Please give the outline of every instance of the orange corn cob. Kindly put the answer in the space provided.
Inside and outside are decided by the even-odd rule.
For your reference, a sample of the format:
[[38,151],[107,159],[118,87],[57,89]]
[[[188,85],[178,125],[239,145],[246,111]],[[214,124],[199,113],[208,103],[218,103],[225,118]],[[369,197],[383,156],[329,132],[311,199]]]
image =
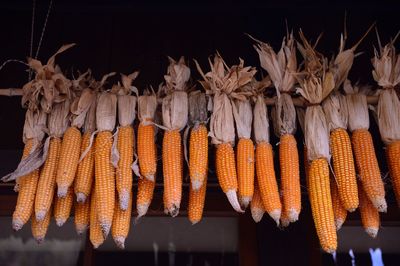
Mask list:
[[188,213],[188,217],[190,221],[193,225],[197,223],[202,219],[206,193],[207,183],[207,177],[203,180],[201,188],[197,190],[193,190],[193,186],[190,186],[189,198]]
[[217,145],[216,156],[216,165],[217,177],[222,190],[226,194],[229,201],[233,208],[238,212],[242,212],[237,196],[238,183],[235,162],[235,156],[234,151],[230,143],[225,143]]
[[382,180],[378,163],[376,156],[372,138],[370,132],[364,129],[361,129],[353,131],[352,136],[352,143],[354,151],[356,165],[364,191],[365,191],[368,197],[379,212],[386,212],[387,206],[385,198],[385,194],[384,185]]
[[260,222],[263,216],[265,211],[259,188],[259,187],[256,180],[255,184],[253,197],[251,202],[250,205],[251,212],[253,220],[257,223]]
[[58,163],[61,144],[61,140],[58,138],[51,138],[50,141],[47,159],[44,164],[41,171],[36,194],[35,201],[35,210],[36,220],[41,221],[45,218],[47,212],[49,212],[53,199],[55,191],[56,175],[56,171]]
[[105,239],[102,230],[102,228],[98,219],[98,212],[96,195],[95,188],[94,188],[92,193],[90,207],[90,219],[89,234],[89,238],[94,248],[96,249],[103,243]]
[[75,202],[75,213],[74,215],[75,227],[78,235],[82,235],[87,229],[89,225],[90,215],[90,201],[88,200],[83,203]]
[[134,131],[132,126],[119,127],[118,136],[117,147],[120,157],[119,156],[118,167],[116,173],[116,187],[118,192],[119,200],[119,207],[123,210],[127,210],[130,199],[132,188],[133,177],[132,176],[132,168],[134,148]]
[[[280,222],[277,222],[278,226],[282,227],[280,228],[285,228],[289,226],[290,222],[288,217],[288,213],[285,209],[285,207],[283,204],[282,208],[282,212],[280,218]],[[283,201],[281,195],[281,201]]]
[[139,218],[145,215],[147,212],[152,200],[155,186],[155,182],[148,180],[150,179],[144,178],[139,178],[138,183],[137,207],[138,217]]
[[379,213],[367,196],[361,185],[359,187],[360,205],[360,209],[361,219],[364,229],[368,235],[369,235],[374,238],[377,236],[380,225],[380,220]]
[[359,202],[358,198],[357,185],[356,175],[350,138],[346,130],[341,128],[339,128],[331,132],[330,137],[331,150],[332,154],[333,166],[334,171],[340,200],[344,208],[350,212],[354,211],[358,206]]
[[400,154],[400,141],[396,141],[386,146],[388,147],[387,148],[386,150],[388,165],[392,183],[393,188],[396,198],[398,204],[400,207],[400,160],[399,162]]
[[298,153],[296,140],[293,135],[289,134],[285,134],[280,137],[279,154],[280,165],[281,175],[281,187],[283,198],[283,204],[286,211],[288,212],[286,216],[287,216],[290,222],[294,222],[298,220],[298,217],[301,210],[301,194],[300,185],[299,162]]
[[137,147],[138,156],[140,171],[141,175],[147,179],[151,181],[155,181],[155,177],[157,164],[156,152],[155,135],[155,129],[153,125],[144,125],[140,123],[138,128]]
[[98,219],[105,239],[110,231],[114,212],[115,198],[115,177],[114,168],[111,162],[112,134],[110,131],[102,131],[96,136],[95,147],[95,187],[98,198],[96,199],[96,203],[100,206],[97,210]]
[[179,130],[170,130],[165,132],[163,142],[162,156],[163,162],[164,186],[164,206],[165,212],[173,217],[177,216],[179,212],[180,205],[182,193],[182,165],[183,167],[182,157],[181,136]]
[[57,197],[55,201],[54,208],[54,215],[56,222],[57,226],[61,227],[67,220],[70,216],[71,210],[73,203],[73,190],[71,185],[68,189],[66,196],[63,198]]
[[35,216],[36,215],[32,215],[31,223],[31,227],[32,235],[38,244],[44,243],[43,242],[44,240],[50,223],[51,211],[52,210],[49,210],[42,221],[38,221]]
[[255,162],[254,155],[254,146],[252,140],[250,139],[241,138],[238,143],[237,148],[237,156],[236,160],[237,164],[238,185],[239,199],[244,208],[248,206],[253,196],[254,190],[254,166]]
[[[92,146],[86,155],[78,165],[77,173],[76,178],[74,184],[74,190],[76,195],[77,201],[81,203],[85,202],[87,197],[90,195],[93,181],[94,177],[94,161],[93,147]],[[91,132],[87,132],[83,134],[81,148],[81,156],[85,151],[89,147],[90,143]]]
[[[36,192],[39,175],[39,169],[37,169],[26,175],[19,178],[17,182],[19,190],[18,193],[17,201],[14,213],[13,212],[12,228],[16,231],[20,230],[25,223],[29,220],[32,215],[33,211]],[[28,139],[25,145],[23,152],[22,159],[26,158],[30,153],[33,147],[34,143],[34,139]]]
[[278,225],[279,223],[282,207],[280,199],[278,187],[275,174],[274,167],[272,147],[269,143],[265,142],[261,142],[256,145],[255,157],[256,159],[256,167],[257,181],[260,194],[265,210]]
[[189,169],[190,175],[191,185],[194,190],[198,190],[202,188],[203,181],[204,181],[207,175],[208,157],[208,134],[206,126],[204,124],[200,124],[198,127],[194,127],[191,132],[190,136],[189,145]]
[[129,232],[130,226],[131,217],[132,203],[132,195],[130,195],[129,200],[127,204],[128,205],[126,210],[121,210],[123,209],[118,208],[118,206],[115,207],[115,213],[113,218],[112,229],[112,236],[114,240],[114,241],[119,248],[124,249],[124,244]]
[[75,127],[69,127],[65,132],[63,137],[60,154],[59,164],[58,164],[56,180],[58,191],[57,193],[58,197],[64,197],[68,194],[68,189],[72,184],[75,177],[80,155],[81,141],[81,134],[80,130]]
[[331,190],[332,204],[334,215],[335,220],[336,230],[339,230],[342,226],[345,221],[347,216],[347,212],[345,208],[343,207],[339,194],[338,188],[336,182],[333,177],[332,179],[331,177],[330,188]]
[[309,170],[310,164],[308,160],[308,156],[307,147],[304,143],[303,150],[303,155],[305,176],[307,189],[308,189],[308,184]]
[[329,169],[328,163],[326,159],[323,158],[312,161],[309,170],[309,195],[315,227],[322,247],[325,252],[332,253],[336,251],[337,245],[337,239],[331,195],[330,192]]

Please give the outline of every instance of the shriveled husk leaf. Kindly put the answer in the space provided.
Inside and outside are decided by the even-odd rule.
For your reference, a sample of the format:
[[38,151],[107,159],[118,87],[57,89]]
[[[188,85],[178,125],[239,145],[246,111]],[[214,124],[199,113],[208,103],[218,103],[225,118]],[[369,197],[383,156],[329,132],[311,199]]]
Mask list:
[[235,139],[235,133],[234,120],[231,102],[226,94],[216,93],[213,98],[213,112],[211,116],[210,125],[210,135],[212,139],[212,144],[216,145],[224,143],[231,143],[233,146]]
[[71,106],[72,119],[71,126],[78,128],[78,129],[82,127],[85,121],[85,118],[93,102],[96,98],[96,94],[93,90],[89,88],[84,88],[81,94],[81,95],[74,100]]
[[249,99],[244,99],[246,100],[237,100],[233,101],[233,105],[232,105],[234,117],[236,124],[236,126],[238,138],[241,138],[250,139],[251,135],[252,121],[253,116],[252,113],[252,109],[251,104]]
[[64,102],[54,104],[48,118],[48,124],[49,136],[52,137],[61,138],[68,127],[69,123],[69,116],[70,104],[69,100],[65,100]]
[[97,101],[96,114],[96,122],[97,130],[100,131],[113,131],[115,127],[116,121],[117,96],[115,94],[107,92],[103,92],[101,93],[100,93]]
[[91,133],[95,131],[96,129],[96,115],[97,101],[98,95],[97,97],[97,92],[95,92],[95,95],[93,100],[85,117],[85,123],[84,121],[83,131],[84,133],[88,132]]
[[157,107],[157,98],[155,94],[153,93],[150,94],[149,91],[146,92],[149,93],[138,97],[138,117],[140,121],[143,125],[147,125],[151,124],[154,120]]
[[206,95],[205,93],[198,90],[189,93],[189,123],[191,126],[195,126],[201,124],[206,124],[208,119],[207,114],[207,102]]
[[375,57],[371,60],[374,67],[374,69],[372,72],[374,80],[378,83],[378,85],[384,88],[393,88],[400,83],[400,54],[396,54],[396,51],[392,40],[389,44],[380,49],[379,53],[375,48],[374,51]]
[[334,92],[325,99],[322,105],[325,113],[326,118],[330,131],[333,131],[339,128],[347,129],[348,119],[348,113],[347,106],[346,97],[338,92]]
[[136,96],[128,95],[118,95],[118,115],[119,125],[121,126],[125,126],[132,125],[136,115]]
[[329,161],[330,160],[329,139],[329,131],[327,123],[321,106],[319,105],[307,107],[305,114],[305,142],[307,149],[308,160],[312,161],[321,158],[325,158]]
[[272,114],[272,119],[274,127],[274,131],[275,135],[279,137],[286,134],[294,134],[296,131],[296,111],[292,99],[290,95],[286,93],[282,93],[277,99],[274,106]]
[[33,139],[38,143],[40,143],[43,139],[45,135],[45,134],[47,115],[44,111],[40,111],[40,110],[35,112],[29,109],[26,112],[25,117],[25,121],[23,131],[23,142],[26,143],[28,139]]
[[383,141],[386,145],[396,141],[400,140],[400,102],[396,93],[394,89],[390,89],[388,90],[382,90],[379,95],[378,105],[377,108],[378,124],[380,132],[381,137]]
[[253,112],[253,117],[254,117],[253,121],[254,135],[256,143],[267,142],[268,144],[270,140],[269,127],[268,114],[268,110],[264,100],[263,94],[259,94],[256,99],[256,100]]
[[346,99],[348,111],[348,126],[349,130],[353,132],[355,130],[363,129],[368,130],[370,125],[367,98],[364,89],[360,89],[360,87],[356,86],[352,86],[349,80],[345,80],[343,88],[346,93]]
[[167,75],[163,75],[166,82],[166,90],[167,94],[173,91],[186,91],[187,89],[187,83],[190,77],[190,70],[186,65],[184,59],[184,57],[181,57],[177,63],[173,58],[169,57],[168,58],[170,63],[167,70]]

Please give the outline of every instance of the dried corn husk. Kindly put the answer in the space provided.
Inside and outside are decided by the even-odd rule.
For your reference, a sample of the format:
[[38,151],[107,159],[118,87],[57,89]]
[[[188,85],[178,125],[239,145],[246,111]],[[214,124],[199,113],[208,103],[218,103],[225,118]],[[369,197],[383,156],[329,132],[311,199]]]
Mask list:
[[108,92],[103,92],[99,94],[97,102],[96,115],[96,122],[97,130],[100,131],[113,131],[115,127],[116,121],[117,96],[115,94]]
[[334,92],[325,99],[322,105],[324,110],[329,129],[331,132],[339,128],[347,129],[348,119],[348,114],[346,98],[345,96],[337,92]]
[[157,98],[154,92],[150,93],[150,91],[149,90],[145,90],[144,95],[138,97],[138,117],[140,121],[143,125],[147,125],[151,124],[154,120],[157,107]]
[[253,117],[252,112],[252,107],[250,101],[248,98],[244,100],[236,100],[232,102],[233,104],[233,111],[234,117],[236,124],[237,134],[238,138],[241,138],[250,139],[251,135],[252,121]]
[[96,94],[93,90],[89,88],[84,88],[80,96],[76,98],[75,99],[71,105],[71,126],[75,127],[79,129],[84,125],[86,116],[92,104],[96,99]]
[[262,94],[257,95],[257,96],[253,112],[253,124],[254,136],[257,143],[265,142],[269,143],[270,139],[269,126],[268,115],[268,111]]
[[201,90],[195,90],[197,91],[192,91],[189,95],[189,125],[195,127],[196,127],[200,124],[206,124],[208,119],[207,112],[207,104],[206,95],[205,93],[200,91]]
[[370,125],[369,118],[368,105],[366,96],[366,92],[367,88],[361,88],[357,86],[352,86],[350,81],[346,80],[343,87],[346,94],[346,98],[348,113],[348,127],[351,132],[355,130],[364,129],[368,130]]

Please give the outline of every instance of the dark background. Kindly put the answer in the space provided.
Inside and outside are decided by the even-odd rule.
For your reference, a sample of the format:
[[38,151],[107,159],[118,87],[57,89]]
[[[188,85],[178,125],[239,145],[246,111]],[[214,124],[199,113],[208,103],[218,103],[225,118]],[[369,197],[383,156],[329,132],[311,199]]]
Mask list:
[[[129,1],[125,0],[109,1],[78,1],[54,0],[38,59],[45,61],[63,44],[74,42],[78,45],[61,55],[56,60],[70,78],[73,71],[91,69],[95,77],[99,79],[103,75],[112,71],[129,73],[139,69],[141,72],[135,84],[140,90],[151,85],[155,87],[162,81],[168,64],[167,55],[177,58],[183,54],[189,61],[194,81],[199,78],[192,59],[196,58],[206,70],[207,58],[218,50],[228,64],[238,63],[238,57],[244,58],[246,64],[259,67],[258,56],[252,46],[253,42],[243,34],[248,33],[278,49],[286,32],[285,19],[297,38],[300,27],[308,38],[315,40],[320,33],[324,33],[317,49],[328,56],[337,53],[345,15],[347,11],[348,48],[356,42],[372,23],[376,22],[383,43],[389,41],[400,28],[400,4],[396,1],[242,1]],[[276,265],[295,265],[310,263],[309,257],[318,253],[318,244],[312,236],[307,240],[303,238],[314,230],[308,208],[300,218],[304,222],[296,224],[284,232],[272,231],[274,225],[265,219],[258,228],[258,233],[266,238],[273,237],[275,241],[266,241],[259,239],[260,255],[260,262],[276,261]],[[24,60],[29,54],[31,33],[32,1],[0,1],[0,29],[1,37],[0,62],[10,59]],[[1,171],[5,172],[15,167],[22,144],[21,136],[24,117],[24,111],[20,106],[20,98],[0,97],[0,124],[2,125],[0,143]],[[372,68],[370,60],[373,55],[373,46],[377,44],[375,32],[371,32],[359,47],[364,53],[355,60],[350,76],[352,81],[360,81],[374,84],[371,75]],[[24,64],[10,63],[0,71],[0,88],[20,87],[29,80]],[[35,55],[46,14],[49,1],[36,1],[36,13],[33,50]],[[371,116],[371,127],[382,171],[386,172],[383,149],[376,126]],[[303,254],[303,240],[315,249],[308,254]],[[274,137],[271,142],[275,144],[278,140]],[[302,148],[299,140],[300,152]]]

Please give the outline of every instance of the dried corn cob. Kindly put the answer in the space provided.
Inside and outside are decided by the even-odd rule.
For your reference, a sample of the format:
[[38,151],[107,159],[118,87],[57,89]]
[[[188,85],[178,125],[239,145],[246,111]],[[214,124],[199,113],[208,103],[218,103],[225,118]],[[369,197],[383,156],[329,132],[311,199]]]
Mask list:
[[70,216],[71,210],[73,203],[73,188],[70,186],[68,189],[66,196],[62,198],[58,197],[55,199],[54,208],[54,215],[56,222],[57,226],[61,227],[67,220]]
[[92,132],[88,131],[83,134],[82,140],[81,151],[81,156],[87,149],[87,153],[80,163],[78,164],[77,175],[74,184],[74,189],[78,203],[85,203],[90,194],[94,177],[94,160],[93,147],[89,147],[90,143],[90,140]]
[[144,216],[147,212],[152,200],[155,186],[155,182],[150,180],[146,178],[139,178],[138,185],[137,206],[138,218]]
[[250,207],[253,220],[257,223],[260,222],[265,212],[265,209],[263,203],[258,185],[256,180],[255,184],[253,198],[250,204]]
[[86,231],[89,226],[90,216],[90,200],[86,200],[86,201],[82,203],[80,202],[75,202],[74,215],[74,217],[75,227],[78,235],[82,235]]
[[376,209],[367,196],[361,185],[359,185],[360,207],[360,211],[362,224],[367,234],[374,238],[377,236],[380,225],[380,219],[378,210]]
[[389,170],[392,182],[393,189],[397,200],[398,205],[400,206],[400,163],[399,159],[400,153],[400,141],[396,141],[387,145],[386,153]]
[[91,242],[94,248],[96,249],[103,243],[105,239],[103,234],[101,225],[98,218],[98,212],[99,208],[98,207],[96,191],[95,187],[94,186],[91,197],[90,210],[90,218],[89,237]]
[[345,221],[347,216],[347,212],[345,208],[343,207],[339,194],[338,188],[335,179],[331,177],[330,187],[330,191],[331,193],[333,210],[335,222],[336,230],[339,230],[342,226]]
[[199,190],[194,190],[193,186],[190,186],[189,198],[188,211],[188,217],[190,221],[193,225],[197,223],[202,219],[206,193],[207,185],[207,177],[202,181],[202,185]]
[[31,224],[31,228],[32,234],[37,243],[39,244],[43,243],[44,240],[47,232],[48,226],[49,228],[51,214],[51,210],[49,210],[46,214],[44,218],[40,221],[37,220],[35,216],[36,215],[32,215]]
[[125,210],[120,209],[116,204],[115,209],[115,213],[113,218],[112,231],[112,236],[114,240],[114,241],[119,248],[124,249],[125,245],[124,244],[129,232],[130,226],[131,217],[132,201],[132,194],[129,198],[127,209]]

